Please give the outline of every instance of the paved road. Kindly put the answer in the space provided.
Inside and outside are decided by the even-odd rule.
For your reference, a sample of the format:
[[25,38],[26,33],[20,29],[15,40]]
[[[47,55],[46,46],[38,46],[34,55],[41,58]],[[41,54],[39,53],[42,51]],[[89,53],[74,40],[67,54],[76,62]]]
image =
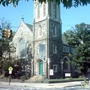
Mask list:
[[45,87],[47,88],[43,87],[45,88],[39,87],[31,87],[25,86],[27,87],[23,86],[14,86],[6,85],[8,86],[0,85],[0,90],[90,90],[90,87],[88,87],[85,89],[80,86],[71,86],[60,88],[55,88],[57,87],[53,88],[51,87],[49,88]]
[[88,86],[85,88],[84,88],[81,86],[68,86],[70,87],[65,87],[61,90],[90,90],[90,87]]
[[88,85],[87,85],[86,89],[85,89],[81,86],[81,82],[80,81],[76,82],[78,81],[74,82],[70,82],[60,83],[54,83],[50,84],[46,83],[24,83],[16,82],[12,82],[11,81],[10,86],[8,82],[0,82],[0,90],[85,90],[90,90],[90,84]]

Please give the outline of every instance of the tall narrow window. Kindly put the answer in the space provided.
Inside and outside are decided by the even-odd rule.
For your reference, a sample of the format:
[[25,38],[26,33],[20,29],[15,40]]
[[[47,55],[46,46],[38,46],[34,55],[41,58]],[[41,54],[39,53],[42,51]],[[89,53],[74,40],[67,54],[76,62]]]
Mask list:
[[54,14],[53,12],[54,18],[57,18],[57,5],[55,4],[54,3],[53,8],[54,12],[53,10]]
[[42,28],[40,24],[38,32],[38,37],[42,36]]
[[57,48],[54,44],[53,46],[53,53],[56,54],[57,52]]
[[57,34],[57,30],[55,26],[52,27],[52,32],[53,36],[56,36]]
[[44,44],[40,44],[39,47],[39,57],[41,58],[45,58],[45,45]]
[[68,62],[68,59],[66,57],[64,60],[63,66],[64,70],[70,70],[70,66]]
[[51,14],[51,1],[49,4],[49,14],[51,17],[52,12]]
[[57,7],[55,3],[55,18],[57,18]]
[[53,25],[52,30],[52,34],[55,35],[55,27]]
[[53,68],[54,72],[57,72],[57,65],[53,65]]
[[43,16],[47,15],[46,14],[46,4],[44,2],[43,7]]
[[42,33],[42,27],[40,27],[39,34],[41,37]]
[[40,16],[40,6],[38,6],[37,9],[37,17],[39,20]]
[[26,43],[25,39],[21,39],[19,42],[19,57],[22,58],[26,57],[27,52],[26,54],[27,51],[26,48]]

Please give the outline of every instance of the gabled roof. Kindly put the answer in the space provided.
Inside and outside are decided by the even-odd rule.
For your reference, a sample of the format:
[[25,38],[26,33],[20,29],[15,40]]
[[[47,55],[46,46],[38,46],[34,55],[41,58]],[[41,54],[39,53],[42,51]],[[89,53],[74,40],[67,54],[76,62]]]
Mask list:
[[29,28],[33,31],[33,25],[25,23],[28,27]]

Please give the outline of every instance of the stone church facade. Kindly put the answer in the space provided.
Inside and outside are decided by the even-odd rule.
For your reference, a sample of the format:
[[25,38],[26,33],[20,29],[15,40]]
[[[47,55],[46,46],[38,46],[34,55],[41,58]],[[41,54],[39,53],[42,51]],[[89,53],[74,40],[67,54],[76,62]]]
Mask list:
[[34,18],[33,25],[28,24],[24,22],[24,18],[22,18],[22,20],[14,37],[13,38],[12,43],[13,45],[16,49],[15,53],[12,53],[12,57],[18,59],[23,59],[27,61],[29,63],[25,64],[24,70],[25,68],[25,71],[29,71],[31,75],[31,77],[35,76],[39,76],[40,75],[44,76],[44,78],[58,78],[65,77],[65,73],[68,75],[72,76],[70,77],[75,77],[75,72],[78,72],[74,69],[76,68],[72,68],[73,66],[66,63],[67,60],[70,60],[69,56],[68,58],[68,53],[70,53],[72,48],[67,45],[63,43],[62,38],[62,25],[60,15],[60,5],[55,3],[56,2],[48,2],[40,4],[37,0],[35,1],[34,2]]

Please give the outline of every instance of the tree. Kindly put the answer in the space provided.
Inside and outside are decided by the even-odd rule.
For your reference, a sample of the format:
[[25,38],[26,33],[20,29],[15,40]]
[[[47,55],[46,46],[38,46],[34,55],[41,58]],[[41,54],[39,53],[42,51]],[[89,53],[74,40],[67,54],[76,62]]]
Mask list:
[[[42,3],[43,2],[49,1],[47,2],[51,1],[49,2],[56,1],[59,5],[61,2],[64,6],[64,7],[68,8],[73,7],[71,6],[78,7],[80,5],[84,6],[85,5],[90,4],[90,0],[40,0],[38,1]],[[20,0],[1,0],[0,3],[1,4],[4,6],[6,6],[7,4],[7,6],[12,3],[14,5],[12,6],[17,6]],[[28,1],[30,0],[25,0]]]
[[[72,59],[73,64],[77,66],[77,67],[84,75],[86,77],[86,74],[89,67],[90,59],[90,24],[80,23],[82,24],[79,24],[75,25],[75,28],[73,28],[70,30],[69,30],[64,33],[66,40],[70,46],[76,47],[75,48],[74,54],[70,54],[70,56],[73,60]],[[85,82],[86,80],[86,79],[85,77]]]
[[2,29],[3,30],[7,28],[10,28],[11,24],[9,21],[5,20],[5,18],[0,18],[0,31]]
[[7,60],[8,61],[3,62],[2,71],[4,72],[2,72],[5,76],[9,76],[9,72],[8,69],[11,65],[13,68],[13,63],[12,65],[11,61]]
[[4,19],[6,18],[1,18],[0,21],[0,55],[1,53],[0,57],[2,57],[3,53],[9,50],[8,47],[9,49],[9,43],[12,37],[8,38],[10,39],[8,41],[5,36],[3,35],[7,33],[4,33],[5,28],[6,29],[10,29],[11,23],[10,23],[6,20]]
[[3,67],[6,67],[5,62],[7,63],[8,59],[10,61],[11,60],[10,55],[11,51],[12,53],[11,46],[10,44],[9,46],[10,40],[11,42],[12,37],[8,38],[8,39],[5,37],[3,37],[3,30],[7,29],[8,27],[10,30],[10,23],[3,18],[1,19],[0,20],[1,20],[0,23],[0,74],[4,73],[1,71],[3,71]]

